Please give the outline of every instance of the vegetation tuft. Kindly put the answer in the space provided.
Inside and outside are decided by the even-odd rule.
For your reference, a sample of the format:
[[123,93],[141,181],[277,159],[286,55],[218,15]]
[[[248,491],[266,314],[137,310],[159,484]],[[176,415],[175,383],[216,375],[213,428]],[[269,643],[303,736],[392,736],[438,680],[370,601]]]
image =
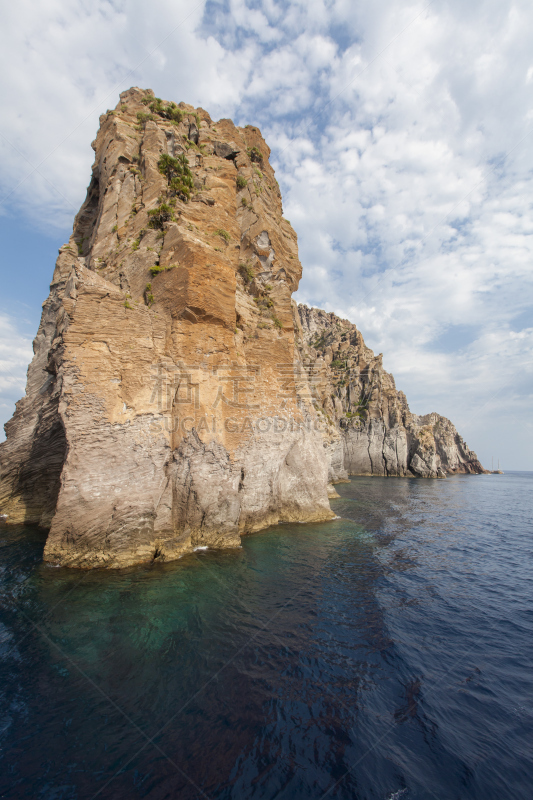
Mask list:
[[219,229],[215,230],[214,234],[219,236],[224,239],[224,240],[227,244],[230,241],[231,237],[229,233],[226,230],[222,229]]
[[320,349],[327,346],[334,338],[333,332],[328,332],[324,331],[316,340],[310,344],[316,349]]
[[263,160],[263,156],[261,152],[257,146],[252,146],[254,147],[248,148],[247,152],[248,156],[252,162],[259,163],[261,164]]
[[132,246],[132,251],[135,251],[139,249],[140,243],[142,239],[146,232],[146,228],[142,228],[139,232],[138,238],[133,241]]
[[154,209],[148,211],[149,221],[148,226],[153,229],[163,229],[165,223],[174,219],[171,205],[166,203],[162,203]]
[[247,263],[240,263],[238,269],[239,272],[243,278],[244,282],[248,285],[254,278],[254,272],[249,262]]
[[144,293],[144,297],[146,304],[150,307],[152,306],[155,300],[154,296],[152,292],[152,284],[147,282],[146,287]]
[[176,265],[163,266],[155,265],[154,266],[150,268],[150,272],[153,278],[162,273],[169,270],[174,269]]
[[184,112],[173,102],[166,104],[162,100],[161,98],[155,98],[150,104],[150,109],[152,113],[178,124],[183,120]]
[[254,301],[258,307],[259,310],[263,311],[270,308],[274,307],[274,302],[270,298],[263,296],[257,296],[259,297],[254,297]]
[[137,119],[140,125],[144,124],[145,123],[150,120],[155,121],[155,117],[153,114],[140,111],[138,112],[137,113]]
[[158,162],[158,168],[160,173],[166,176],[168,183],[171,195],[176,196],[185,202],[190,199],[191,191],[194,187],[193,176],[188,164],[187,158],[185,154],[181,154],[176,158],[166,154],[162,154]]

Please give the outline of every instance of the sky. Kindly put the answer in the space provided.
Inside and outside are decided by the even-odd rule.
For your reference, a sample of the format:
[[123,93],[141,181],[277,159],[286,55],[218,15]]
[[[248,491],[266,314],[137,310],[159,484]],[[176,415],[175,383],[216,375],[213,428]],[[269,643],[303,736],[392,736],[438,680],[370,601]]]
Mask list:
[[436,411],[451,419],[487,467],[499,458],[503,469],[533,470],[533,215],[533,4],[528,0],[447,0],[414,3],[407,0],[209,0],[95,1],[21,0],[4,8],[1,31],[0,214],[2,291],[0,295],[0,424],[8,420],[24,390],[26,369],[59,246],[67,240],[88,184],[99,115],[117,104],[119,93],[133,85],[154,90],[156,96],[205,108],[214,120],[229,116],[237,125],[257,124],[272,150],[271,158],[283,195],[284,213],[298,234],[303,273],[296,300],[334,312],[354,322],[405,393],[414,414]]

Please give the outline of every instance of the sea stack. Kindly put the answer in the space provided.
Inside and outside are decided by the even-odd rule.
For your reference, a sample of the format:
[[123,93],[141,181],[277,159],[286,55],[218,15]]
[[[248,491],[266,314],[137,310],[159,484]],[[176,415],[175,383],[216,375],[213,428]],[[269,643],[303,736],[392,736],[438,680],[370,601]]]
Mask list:
[[6,429],[7,440],[0,445],[0,518],[3,524],[36,524],[49,530],[43,557],[50,563],[81,567],[122,567],[155,559],[170,560],[201,546],[239,547],[241,535],[281,521],[313,522],[332,519],[327,485],[353,474],[442,477],[451,472],[484,472],[450,422],[436,414],[417,418],[353,323],[291,301],[301,276],[296,234],[282,214],[281,194],[269,161],[270,151],[256,126],[237,127],[228,119],[214,123],[204,109],[161,101],[151,91],[134,88],[122,93],[117,108],[100,117],[91,182],[68,244],[61,248],[35,342],[25,393]]

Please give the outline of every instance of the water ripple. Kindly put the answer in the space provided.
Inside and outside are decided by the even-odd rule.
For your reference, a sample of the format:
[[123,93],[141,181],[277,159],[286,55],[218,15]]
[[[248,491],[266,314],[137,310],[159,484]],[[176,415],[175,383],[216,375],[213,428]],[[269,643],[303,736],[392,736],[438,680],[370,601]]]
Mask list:
[[339,487],[341,498],[331,503],[338,518],[323,525],[282,525],[245,538],[241,550],[229,551],[204,550],[175,562],[113,572],[81,573],[42,566],[43,534],[23,529],[2,532],[0,547],[0,795],[7,797],[37,797],[43,800],[110,798],[210,798],[218,800],[301,799],[404,800],[530,800],[532,783],[533,681],[531,666],[533,653],[531,473],[511,473],[504,476],[455,477],[445,481],[358,479]]

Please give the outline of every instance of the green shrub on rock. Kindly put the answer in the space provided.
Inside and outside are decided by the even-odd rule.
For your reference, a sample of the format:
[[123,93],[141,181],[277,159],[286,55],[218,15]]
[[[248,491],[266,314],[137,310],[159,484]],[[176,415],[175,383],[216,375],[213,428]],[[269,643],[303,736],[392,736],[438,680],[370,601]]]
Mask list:
[[149,308],[150,307],[151,307],[155,301],[154,294],[153,296],[152,289],[152,284],[147,282],[144,294],[145,301]]
[[171,193],[183,200],[186,201],[190,198],[191,191],[194,187],[193,175],[190,169],[186,155],[182,154],[175,158],[167,154],[162,154],[158,162],[158,169],[161,174],[166,176]]
[[251,263],[240,263],[238,269],[238,270],[246,284],[250,283],[254,278],[254,272],[250,264]]
[[252,162],[262,163],[263,159],[263,156],[257,145],[247,149],[248,156]]
[[[159,274],[166,271],[173,269],[176,265],[163,266],[155,265],[154,266],[150,268],[150,272],[152,276],[153,277],[155,277]],[[150,286],[151,288],[151,283]]]
[[150,109],[153,114],[156,114],[164,119],[167,119],[175,123],[179,124],[182,120],[184,113],[173,101],[165,105],[164,101],[160,98],[155,98],[150,104]]
[[173,215],[171,206],[166,203],[162,203],[154,209],[148,211],[149,219],[148,226],[153,229],[162,229],[166,222],[173,220]]
[[139,111],[138,113],[137,111],[137,119],[140,125],[144,124],[147,121],[152,120],[150,121],[155,121],[155,118],[153,114]]
[[214,233],[224,239],[224,240],[227,244],[230,241],[231,237],[229,233],[226,230],[222,229],[216,229]]

